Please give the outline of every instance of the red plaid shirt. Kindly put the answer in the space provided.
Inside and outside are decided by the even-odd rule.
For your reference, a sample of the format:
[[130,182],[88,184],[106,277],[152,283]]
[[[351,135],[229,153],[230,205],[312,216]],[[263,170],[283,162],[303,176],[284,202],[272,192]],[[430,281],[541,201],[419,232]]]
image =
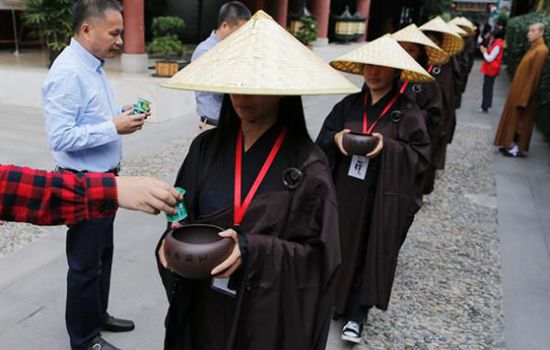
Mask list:
[[9,165],[0,165],[0,220],[26,222],[41,225],[73,224],[82,221],[114,215],[117,208],[117,192],[115,178],[113,174],[95,173],[75,174],[67,171],[59,173],[43,171]]

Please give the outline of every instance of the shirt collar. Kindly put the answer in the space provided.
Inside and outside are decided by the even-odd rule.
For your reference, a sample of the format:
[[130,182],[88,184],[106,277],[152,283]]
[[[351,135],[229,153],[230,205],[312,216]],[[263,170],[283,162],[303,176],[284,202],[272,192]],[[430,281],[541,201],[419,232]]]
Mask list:
[[84,62],[87,67],[94,71],[99,71],[103,67],[104,61],[100,59],[93,55],[80,44],[75,38],[71,38],[70,46],[73,50]]
[[213,30],[209,38],[211,40],[215,43],[217,44],[220,40],[220,39],[217,35],[215,30]]

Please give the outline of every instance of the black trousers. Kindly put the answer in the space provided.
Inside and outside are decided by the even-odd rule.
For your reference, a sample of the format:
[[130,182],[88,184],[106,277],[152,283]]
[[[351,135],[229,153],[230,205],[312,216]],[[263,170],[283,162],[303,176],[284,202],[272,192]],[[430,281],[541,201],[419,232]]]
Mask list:
[[113,228],[114,216],[106,218],[83,222],[69,227],[66,239],[66,251],[69,268],[67,278],[66,323],[72,348],[79,349],[100,333],[101,326],[106,322],[113,252]]
[[486,110],[492,107],[493,93],[494,84],[496,77],[497,76],[492,76],[484,75],[483,92],[483,98],[481,108]]

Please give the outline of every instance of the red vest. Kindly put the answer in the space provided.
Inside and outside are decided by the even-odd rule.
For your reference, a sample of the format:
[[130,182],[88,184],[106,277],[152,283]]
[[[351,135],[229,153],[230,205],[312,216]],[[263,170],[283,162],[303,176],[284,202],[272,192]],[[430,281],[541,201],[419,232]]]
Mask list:
[[504,49],[504,43],[502,39],[496,39],[490,48],[487,52],[489,55],[496,47],[500,47],[500,51],[496,58],[490,63],[484,60],[481,68],[481,73],[488,76],[495,76],[499,75],[501,67],[503,57]]

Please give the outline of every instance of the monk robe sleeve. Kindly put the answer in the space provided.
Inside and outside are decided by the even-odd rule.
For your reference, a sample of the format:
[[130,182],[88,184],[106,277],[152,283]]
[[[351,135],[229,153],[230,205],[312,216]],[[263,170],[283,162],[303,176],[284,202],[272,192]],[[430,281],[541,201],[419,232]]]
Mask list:
[[330,166],[334,167],[341,154],[340,151],[334,141],[334,137],[336,134],[344,129],[345,122],[344,113],[344,103],[342,101],[335,105],[330,113],[326,118],[318,136],[316,143],[325,153],[329,160]]
[[427,115],[427,126],[429,134],[431,138],[441,137],[443,133],[442,120],[442,96],[441,91],[436,84],[438,83],[430,83],[429,86],[426,86],[429,92],[428,97],[426,101],[421,107]]
[[547,58],[547,52],[544,50],[537,50],[534,54],[532,58],[526,63],[528,66],[528,73],[526,77],[524,77],[521,93],[517,97],[517,106],[525,108],[528,106],[531,99],[537,92],[538,87]]
[[430,139],[423,118],[420,117],[421,110],[415,109],[406,117],[402,121],[399,128],[400,132],[396,139],[385,137],[384,142],[383,155],[386,161],[391,160],[390,162],[395,163],[400,171],[408,176],[415,176],[425,171],[429,166],[431,154],[430,149]]
[[[201,160],[200,153],[203,141],[203,135],[199,135],[192,143],[188,153],[176,177],[175,186],[181,187],[187,191],[184,197],[185,203],[189,216],[188,220],[196,214],[196,190],[198,187],[198,176],[193,173],[192,169],[199,169]],[[168,300],[170,301],[174,294],[175,281],[179,278],[169,270],[164,268],[160,262],[158,256],[159,249],[165,237],[171,230],[171,223],[168,222],[165,230],[162,234],[155,250],[155,256],[157,263],[157,267],[163,284],[167,293]]]

